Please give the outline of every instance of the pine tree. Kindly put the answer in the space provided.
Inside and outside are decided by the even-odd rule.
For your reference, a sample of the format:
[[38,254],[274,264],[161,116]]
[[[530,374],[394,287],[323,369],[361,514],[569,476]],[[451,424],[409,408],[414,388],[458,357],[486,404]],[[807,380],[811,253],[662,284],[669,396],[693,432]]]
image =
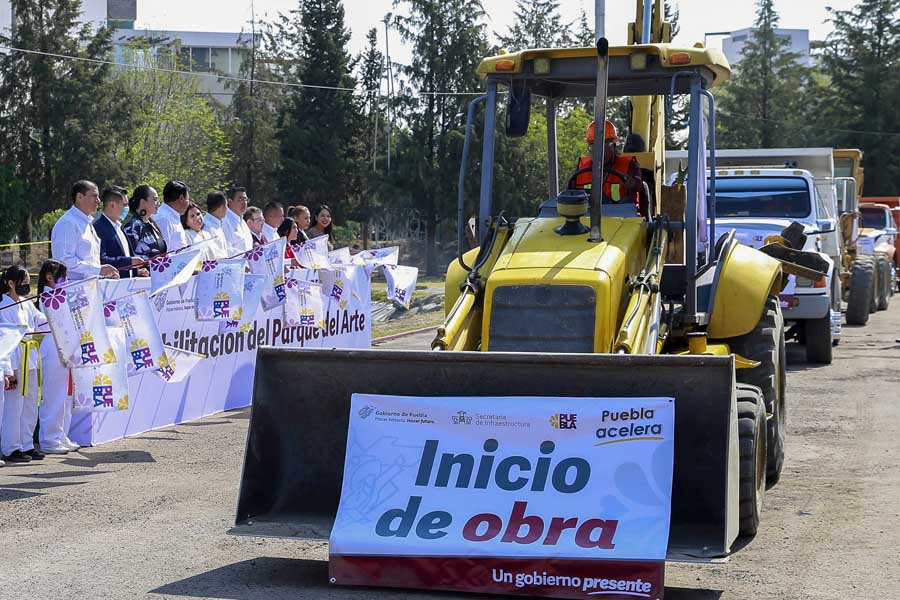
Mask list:
[[718,145],[723,148],[791,146],[798,140],[797,129],[782,125],[780,121],[791,119],[802,121],[804,112],[803,96],[810,78],[810,70],[800,63],[801,55],[789,51],[790,41],[775,34],[779,19],[774,7],[774,0],[757,0],[757,17],[751,36],[744,47],[741,60],[734,69],[732,80],[719,93],[719,116],[720,126]]
[[351,36],[344,24],[344,9],[341,0],[302,0],[299,11],[299,22],[291,31],[296,32],[299,39],[297,72],[301,83],[308,86],[291,92],[287,107],[283,113],[280,133],[281,161],[279,176],[280,189],[292,199],[302,200],[309,204],[328,204],[339,216],[351,188],[347,174],[352,168],[351,144],[357,125],[358,108],[352,91],[355,87],[350,56],[346,48]]
[[571,37],[568,33],[571,26],[563,22],[560,12],[558,0],[516,0],[515,21],[506,35],[496,34],[503,48],[512,51],[517,51],[532,48],[551,48],[570,45]]
[[119,94],[123,90],[107,88],[110,67],[105,64],[54,57],[49,54],[79,57],[85,59],[108,60],[111,52],[111,30],[104,29],[94,32],[90,26],[80,24],[81,0],[12,0],[10,4],[14,18],[11,35],[0,36],[0,43],[10,47],[38,50],[46,55],[12,51],[0,56],[0,132],[4,141],[0,148],[0,162],[13,167],[13,179],[22,187],[17,196],[24,200],[20,211],[16,212],[20,241],[31,240],[35,219],[46,212],[65,206],[69,188],[75,180],[87,178],[103,179],[105,171],[112,159],[109,147],[115,138],[115,128],[128,123]]
[[468,96],[449,94],[445,92],[469,92],[482,88],[476,69],[486,52],[487,44],[483,23],[484,11],[479,0],[397,0],[394,5],[403,7],[408,16],[398,17],[395,22],[403,40],[412,46],[412,62],[402,70],[420,96],[408,104],[407,118],[411,131],[412,145],[399,175],[409,182],[410,195],[426,225],[426,267],[429,274],[438,273],[436,250],[437,230],[440,220],[451,215],[456,204],[457,179]]
[[226,83],[226,86],[234,92],[230,109],[231,119],[228,126],[228,136],[231,146],[238,150],[232,154],[229,170],[229,182],[237,182],[246,187],[250,198],[258,205],[278,198],[278,189],[276,177],[280,163],[280,147],[278,137],[278,114],[284,110],[286,99],[285,87],[276,84],[259,82],[282,82],[283,78],[276,60],[276,52],[271,46],[259,47],[270,39],[264,34],[254,43],[251,38],[245,45],[245,55],[239,74],[242,81]]
[[[900,119],[896,107],[900,100],[900,0],[862,0],[855,8],[845,11],[831,10],[834,30],[827,40],[822,55],[823,70],[828,79],[827,85],[823,86],[823,100],[817,122],[824,137],[820,142],[837,147],[858,147],[865,151],[866,193],[874,195],[897,195],[900,176],[900,138],[896,134],[900,129]],[[830,127],[861,132],[855,133],[828,131]]]

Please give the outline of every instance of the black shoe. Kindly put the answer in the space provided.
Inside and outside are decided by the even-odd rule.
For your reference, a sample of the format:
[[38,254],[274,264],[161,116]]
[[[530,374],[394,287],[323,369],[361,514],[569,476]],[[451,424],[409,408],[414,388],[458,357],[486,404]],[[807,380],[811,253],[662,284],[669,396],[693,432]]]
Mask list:
[[28,456],[30,456],[32,460],[43,460],[46,455],[38,450],[36,449],[32,449],[23,453]]
[[8,463],[27,463],[32,461],[32,457],[24,453],[20,450],[15,450],[9,455],[3,457],[3,460]]

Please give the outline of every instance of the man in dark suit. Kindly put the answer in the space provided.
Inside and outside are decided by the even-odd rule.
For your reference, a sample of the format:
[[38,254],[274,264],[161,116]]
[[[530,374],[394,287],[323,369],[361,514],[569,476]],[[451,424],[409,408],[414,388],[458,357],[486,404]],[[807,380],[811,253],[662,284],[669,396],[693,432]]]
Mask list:
[[110,265],[120,270],[120,276],[124,278],[136,276],[143,277],[150,276],[146,268],[128,269],[125,267],[138,267],[144,263],[141,259],[133,257],[128,241],[121,228],[120,219],[127,203],[126,191],[117,185],[104,189],[101,196],[102,206],[102,211],[93,222],[93,226],[100,240],[100,253],[101,265]]

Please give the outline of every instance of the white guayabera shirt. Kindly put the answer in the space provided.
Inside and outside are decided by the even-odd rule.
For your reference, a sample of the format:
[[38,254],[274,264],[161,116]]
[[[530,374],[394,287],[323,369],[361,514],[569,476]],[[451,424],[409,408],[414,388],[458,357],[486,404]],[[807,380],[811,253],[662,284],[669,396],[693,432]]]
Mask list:
[[223,229],[229,248],[229,256],[233,256],[253,249],[253,238],[250,230],[243,218],[229,208],[225,217],[222,221]]
[[92,225],[92,218],[73,205],[56,223],[51,232],[51,253],[53,258],[65,264],[68,270],[67,275],[69,279],[83,279],[98,276],[101,268],[100,255],[100,241]]
[[167,251],[172,252],[186,247],[190,245],[181,222],[181,218],[179,214],[167,204],[164,203],[159,209],[153,220],[157,225],[167,245]]

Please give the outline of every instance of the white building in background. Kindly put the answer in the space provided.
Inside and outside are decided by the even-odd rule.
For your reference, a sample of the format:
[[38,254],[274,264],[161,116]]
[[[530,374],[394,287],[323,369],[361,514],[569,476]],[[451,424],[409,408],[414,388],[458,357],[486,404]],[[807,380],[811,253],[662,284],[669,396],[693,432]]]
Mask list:
[[[137,0],[82,0],[82,15],[81,22],[86,23],[92,23],[98,26],[105,25],[115,28],[133,28],[137,13]],[[0,0],[0,31],[9,32],[13,22],[11,4],[9,0]]]
[[[176,52],[180,58],[179,69],[198,74],[201,88],[224,104],[229,104],[233,94],[217,76],[239,76],[242,64],[249,55],[251,34],[244,33],[139,30],[134,28],[137,17],[137,0],[82,0],[82,23],[92,23],[97,27],[104,26],[113,27],[114,61],[120,63],[129,61],[132,57],[125,48],[138,43],[149,46],[156,59],[164,52]],[[0,31],[10,33],[13,22],[11,3],[7,0],[0,0]],[[174,66],[171,61],[166,66]]]
[[202,89],[224,104],[230,104],[233,93],[219,76],[236,77],[240,75],[242,65],[249,57],[252,35],[247,33],[203,32],[117,29],[113,36],[115,62],[121,63],[129,61],[128,47],[138,45],[149,48],[155,59],[161,59],[160,65],[172,69],[171,61],[166,60],[167,53],[177,52],[179,59],[178,69],[197,74]]
[[[809,30],[805,29],[776,29],[775,33],[778,38],[790,41],[789,51],[800,55],[800,62],[807,66],[813,66],[813,61],[810,53]],[[747,28],[727,33],[722,40],[722,50],[731,65],[737,64],[741,59],[745,45],[752,35],[753,29]]]

